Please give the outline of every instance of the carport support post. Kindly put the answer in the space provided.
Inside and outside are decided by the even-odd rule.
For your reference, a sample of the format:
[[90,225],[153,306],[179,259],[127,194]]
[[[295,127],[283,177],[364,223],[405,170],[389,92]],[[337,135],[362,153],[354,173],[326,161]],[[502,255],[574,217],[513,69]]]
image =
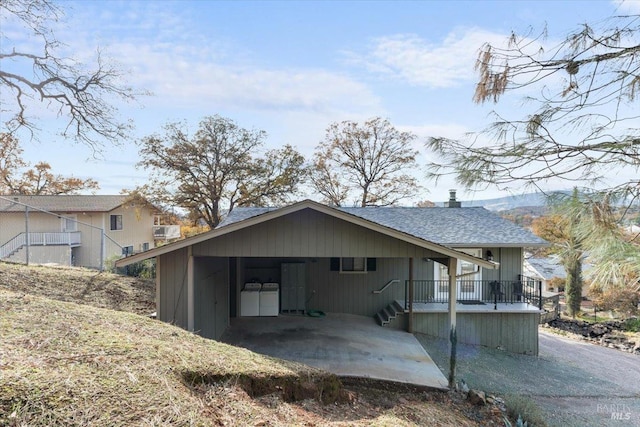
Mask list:
[[456,323],[456,301],[457,295],[456,284],[457,258],[450,257],[448,265],[449,281],[449,302],[448,306],[449,316],[450,344],[450,362],[448,380],[449,388],[453,389],[455,385],[456,351],[457,342]]
[[156,315],[156,319],[161,320],[162,318],[160,314],[160,306],[161,272],[161,257],[156,255],[155,259],[155,263],[156,267],[155,268],[156,272],[155,283],[155,295]]
[[30,260],[30,242],[29,221],[29,206],[25,205],[25,239],[26,245],[25,260],[25,262],[28,267]]
[[188,246],[188,250],[187,257],[188,255],[187,272],[187,330],[193,332],[194,330],[194,260],[192,252],[192,246]]
[[408,301],[408,311],[409,309],[408,318],[407,330],[409,333],[413,333],[413,295],[414,291],[413,274],[414,269],[413,266],[413,258],[409,258],[409,278]]

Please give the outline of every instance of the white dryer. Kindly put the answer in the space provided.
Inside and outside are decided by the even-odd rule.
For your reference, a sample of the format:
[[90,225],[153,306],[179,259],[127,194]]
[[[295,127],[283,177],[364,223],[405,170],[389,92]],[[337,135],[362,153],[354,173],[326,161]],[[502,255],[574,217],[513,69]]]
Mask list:
[[260,316],[278,316],[279,312],[279,283],[264,283],[260,292],[260,301],[259,306]]
[[262,285],[259,283],[245,283],[240,296],[240,317],[256,316],[260,316],[260,292]]

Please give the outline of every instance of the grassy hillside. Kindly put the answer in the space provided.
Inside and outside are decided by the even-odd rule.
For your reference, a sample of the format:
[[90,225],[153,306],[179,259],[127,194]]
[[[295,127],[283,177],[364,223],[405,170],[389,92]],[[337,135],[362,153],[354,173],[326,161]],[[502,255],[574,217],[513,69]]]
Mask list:
[[147,315],[155,311],[155,285],[153,281],[100,272],[93,269],[38,266],[31,266],[27,267],[20,264],[0,263],[0,287],[9,290],[48,297],[54,299],[139,314]]
[[308,425],[414,425],[455,426],[500,425],[501,415],[494,407],[473,407],[457,395],[413,389],[409,387],[352,380],[345,387],[336,376],[303,365],[262,356],[243,349],[204,339],[178,328],[131,312],[148,313],[154,289],[146,282],[83,270],[16,266],[0,263],[0,425],[18,426],[71,425],[123,426],[138,425],[246,425],[269,426]]

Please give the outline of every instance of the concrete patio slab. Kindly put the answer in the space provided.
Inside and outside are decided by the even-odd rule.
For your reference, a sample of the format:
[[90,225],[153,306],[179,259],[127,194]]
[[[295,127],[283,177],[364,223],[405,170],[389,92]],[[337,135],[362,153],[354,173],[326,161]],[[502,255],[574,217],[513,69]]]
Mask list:
[[447,380],[434,362],[415,337],[409,333],[379,326],[372,318],[346,314],[329,313],[324,317],[309,317],[301,315],[281,315],[277,317],[243,317],[231,319],[231,324],[220,341],[249,349],[258,353],[288,360],[300,362],[344,377],[361,377],[398,382],[441,389],[447,389]]

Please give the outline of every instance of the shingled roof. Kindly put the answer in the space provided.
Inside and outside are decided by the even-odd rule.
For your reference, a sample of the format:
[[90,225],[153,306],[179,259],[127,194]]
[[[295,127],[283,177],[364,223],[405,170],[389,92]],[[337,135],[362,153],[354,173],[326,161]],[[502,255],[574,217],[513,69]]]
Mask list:
[[[434,207],[430,208],[410,207],[342,207],[336,209],[372,222],[431,242],[450,247],[526,247],[545,246],[549,243],[525,229],[481,207],[464,207],[456,208]],[[221,227],[275,210],[277,208],[235,208],[219,226]]]
[[[38,209],[54,212],[107,212],[111,211],[125,203],[128,196],[124,195],[41,195],[35,196],[13,195],[3,195],[0,199],[0,212],[21,212],[25,210],[25,205]],[[13,203],[14,200],[19,203]]]
[[483,259],[434,242],[419,236],[410,234],[350,213],[345,210],[328,206],[309,200],[304,200],[291,205],[278,208],[236,208],[230,216],[221,224],[213,230],[127,257],[116,261],[116,266],[121,267],[146,259],[164,254],[203,242],[221,237],[242,229],[265,223],[288,215],[307,210],[315,211],[359,226],[432,251],[445,257],[451,257],[467,261],[484,268],[495,269],[499,268],[499,263]]

